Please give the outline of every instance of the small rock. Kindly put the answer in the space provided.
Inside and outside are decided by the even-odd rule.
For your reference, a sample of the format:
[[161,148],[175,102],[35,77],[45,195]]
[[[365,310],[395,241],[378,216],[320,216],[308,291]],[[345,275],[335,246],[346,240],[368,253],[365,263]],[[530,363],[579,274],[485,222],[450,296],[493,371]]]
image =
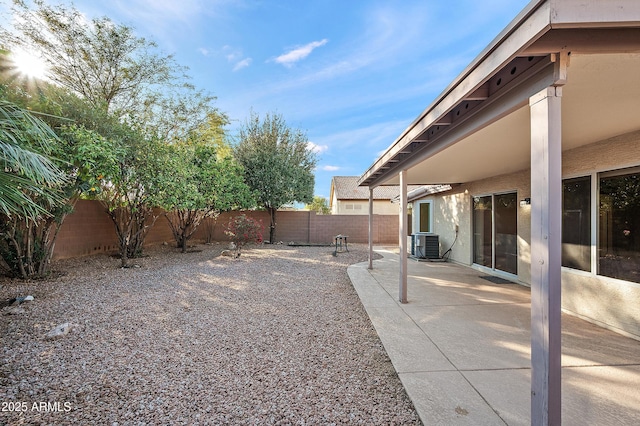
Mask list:
[[76,325],[71,323],[64,323],[59,325],[47,333],[45,336],[46,339],[54,339],[65,336],[76,328]]
[[224,250],[221,252],[221,256],[225,256],[234,258],[238,258],[240,255],[237,251],[233,250]]
[[16,297],[15,302],[17,302],[19,304],[26,302],[33,301],[34,299],[35,298],[31,295],[26,295],[28,296]]

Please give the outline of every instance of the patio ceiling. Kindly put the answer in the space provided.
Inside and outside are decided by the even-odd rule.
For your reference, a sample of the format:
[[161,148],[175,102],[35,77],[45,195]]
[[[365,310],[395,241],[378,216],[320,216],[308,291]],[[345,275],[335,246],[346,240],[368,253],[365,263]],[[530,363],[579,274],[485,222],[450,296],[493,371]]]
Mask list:
[[[607,23],[605,28],[595,28],[596,23],[576,29],[576,24],[566,24],[556,29],[542,24],[536,16],[540,3],[530,5],[466,71],[447,88],[434,104],[425,110],[360,178],[359,185],[374,186],[399,183],[398,171],[407,170],[407,184],[448,184],[469,182],[489,177],[528,169],[530,165],[530,136],[529,97],[538,91],[566,77],[562,98],[562,125],[563,151],[640,129],[640,81],[637,76],[640,69],[640,22]],[[562,57],[569,59],[566,75],[558,73],[563,69],[558,66]],[[526,19],[533,23],[524,26]],[[567,52],[562,56],[556,52]]]

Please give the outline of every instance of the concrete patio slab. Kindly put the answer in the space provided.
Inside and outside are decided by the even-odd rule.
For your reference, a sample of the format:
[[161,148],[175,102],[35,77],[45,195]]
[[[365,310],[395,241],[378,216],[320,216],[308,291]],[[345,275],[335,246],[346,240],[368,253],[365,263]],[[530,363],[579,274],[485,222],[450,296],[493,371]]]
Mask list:
[[398,373],[430,371],[455,371],[455,368],[443,354],[412,320],[398,309],[376,308],[370,307],[367,311],[374,326],[384,344],[391,359]]
[[[530,293],[529,288],[515,284],[494,284],[481,278],[484,274],[474,269],[448,263],[408,262],[408,286],[409,304],[398,303],[399,256],[391,250],[375,249],[385,257],[375,261],[373,270],[368,270],[366,263],[352,265],[348,272],[370,318],[424,424],[530,425]],[[563,314],[562,319],[562,415],[564,425],[640,425],[640,342],[599,327],[575,317]]]
[[[460,370],[487,369],[528,368],[530,364],[529,348],[530,344],[529,326],[530,322],[529,306],[525,304],[483,304],[479,305],[451,306],[438,307],[410,306],[404,307],[403,311],[414,320],[442,352],[446,353],[450,361]],[[477,350],[480,346],[484,350]]]
[[420,414],[425,425],[441,425],[446,426],[454,424],[465,425],[499,425],[504,423],[488,404],[484,400],[460,372],[453,371],[449,372],[428,372],[399,375],[416,409]]

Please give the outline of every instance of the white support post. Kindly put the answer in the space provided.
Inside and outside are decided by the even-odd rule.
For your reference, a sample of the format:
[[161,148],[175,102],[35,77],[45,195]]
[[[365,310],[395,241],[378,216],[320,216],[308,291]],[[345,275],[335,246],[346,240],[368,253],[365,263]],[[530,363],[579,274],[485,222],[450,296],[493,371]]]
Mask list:
[[547,88],[530,98],[531,142],[531,359],[532,369],[531,392],[531,425],[561,425],[561,219],[562,215],[561,124],[561,100],[562,88],[553,86]]
[[408,202],[407,197],[407,187],[406,183],[407,177],[407,170],[402,170],[399,175],[400,196],[399,221],[399,244],[400,250],[399,257],[400,261],[399,282],[399,301],[402,303],[407,303],[407,230],[408,226],[407,211],[407,206]]
[[369,207],[368,230],[368,269],[373,269],[373,188],[369,186]]

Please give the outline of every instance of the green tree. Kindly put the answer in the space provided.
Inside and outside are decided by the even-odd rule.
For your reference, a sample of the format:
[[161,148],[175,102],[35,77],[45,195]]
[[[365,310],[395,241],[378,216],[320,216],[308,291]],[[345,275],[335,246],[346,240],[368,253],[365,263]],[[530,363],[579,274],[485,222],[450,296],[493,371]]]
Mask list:
[[14,225],[23,229],[15,233],[25,241],[22,245],[38,252],[29,258],[33,265],[30,269],[38,276],[46,274],[58,231],[80,197],[95,198],[101,201],[113,222],[120,245],[120,252],[123,266],[128,266],[128,259],[140,254],[146,234],[156,218],[151,207],[142,203],[148,199],[150,191],[139,191],[144,186],[153,188],[146,179],[155,175],[149,170],[155,167],[149,164],[157,157],[144,137],[103,109],[95,107],[85,100],[63,88],[43,82],[38,82],[36,91],[26,91],[12,81],[4,81],[0,87],[5,95],[20,102],[30,109],[40,111],[42,116],[59,134],[61,143],[56,144],[53,152],[57,158],[65,158],[64,169],[70,177],[62,188],[65,204],[59,208],[50,210],[51,215],[40,220],[38,224],[27,229],[24,223],[18,222]]
[[330,210],[329,206],[328,201],[325,197],[318,196],[314,196],[311,203],[306,205],[306,208],[311,211],[314,211],[320,214],[330,214]]
[[183,81],[185,68],[178,66],[171,55],[162,55],[154,42],[135,36],[133,27],[117,24],[106,17],[89,20],[73,6],[50,5],[41,0],[34,0],[32,9],[25,1],[14,0],[12,9],[13,17],[12,21],[13,28],[0,28],[0,36],[8,45],[9,50],[20,49],[38,54],[45,62],[48,67],[47,77],[54,83],[79,95],[95,107],[103,108],[110,112],[127,111],[168,87]]
[[48,67],[47,77],[55,84],[79,96],[96,109],[108,112],[149,138],[157,138],[167,141],[181,139],[207,119],[214,97],[196,89],[189,81],[188,68],[177,64],[173,56],[161,54],[155,42],[136,36],[132,27],[115,23],[106,16],[89,20],[73,6],[49,5],[41,0],[35,0],[31,8],[25,1],[15,0],[12,10],[14,16],[12,28],[0,28],[0,39],[4,40],[10,50],[20,49],[34,53],[41,57]]
[[74,150],[68,155],[74,160],[75,174],[78,179],[76,189],[77,193],[100,201],[111,219],[118,239],[122,267],[129,267],[129,259],[140,255],[147,234],[159,216],[154,210],[151,200],[157,191],[157,172],[163,145],[156,141],[148,141],[131,129],[124,126],[118,129],[112,128],[113,132],[108,139],[95,131],[83,127],[71,126],[63,130],[63,136]]
[[[91,184],[83,180],[87,177],[87,165],[78,166],[82,156],[77,150],[78,144],[70,142],[67,137],[63,137],[62,128],[72,122],[61,116],[77,110],[61,107],[56,101],[65,90],[41,81],[32,82],[22,78],[12,71],[13,66],[9,52],[0,52],[1,66],[4,72],[0,74],[0,96],[39,117],[41,122],[46,123],[53,137],[47,141],[47,153],[53,157],[65,161],[57,161],[57,165],[68,178],[56,188],[60,202],[53,204],[40,197],[34,198],[47,213],[30,220],[15,216],[2,222],[4,236],[11,236],[10,245],[6,240],[2,250],[2,255],[5,262],[5,274],[25,278],[40,277],[48,274],[57,236],[64,219],[72,210],[75,202],[84,188]],[[87,108],[86,103],[82,103],[82,111]],[[94,152],[93,148],[86,152]]]
[[119,240],[121,263],[122,268],[129,267],[128,259],[138,257],[142,252],[145,238],[161,213],[154,209],[157,195],[160,190],[160,182],[161,176],[157,173],[164,161],[165,146],[164,142],[153,139],[147,139],[130,129],[130,133],[119,140],[110,139],[110,148],[117,158],[117,168],[114,174],[105,178],[104,183],[96,197],[103,204],[113,223]]
[[122,265],[127,266],[128,258],[140,254],[146,234],[156,219],[151,202],[158,185],[155,170],[159,165],[162,144],[182,140],[207,120],[214,109],[211,105],[214,98],[196,89],[188,82],[187,69],[178,65],[172,55],[162,55],[154,42],[135,36],[133,28],[115,23],[106,17],[89,20],[72,6],[50,5],[41,0],[35,0],[30,7],[26,2],[15,0],[13,7],[12,28],[0,28],[0,37],[10,50],[22,49],[38,54],[49,66],[47,77],[91,106],[87,115],[77,112],[80,124],[112,144],[111,150],[103,151],[117,157],[118,171],[105,182],[109,185],[100,185],[99,197],[113,221],[120,242]]
[[316,154],[308,148],[308,141],[305,133],[298,129],[290,129],[280,114],[267,114],[262,122],[257,114],[252,112],[249,118],[239,131],[239,141],[234,151],[235,156],[244,169],[246,182],[255,191],[259,205],[267,210],[270,216],[270,242],[274,243],[276,226],[276,211],[284,205],[296,202],[311,203],[313,195],[315,178],[313,172],[317,161]]
[[191,141],[187,143],[168,145],[164,166],[158,174],[159,178],[158,204],[166,210],[165,214],[173,233],[177,246],[186,252],[188,242],[203,220],[208,217],[217,218],[221,212],[249,207],[254,204],[252,193],[244,181],[242,169],[231,156],[220,153],[219,147],[205,141]]

